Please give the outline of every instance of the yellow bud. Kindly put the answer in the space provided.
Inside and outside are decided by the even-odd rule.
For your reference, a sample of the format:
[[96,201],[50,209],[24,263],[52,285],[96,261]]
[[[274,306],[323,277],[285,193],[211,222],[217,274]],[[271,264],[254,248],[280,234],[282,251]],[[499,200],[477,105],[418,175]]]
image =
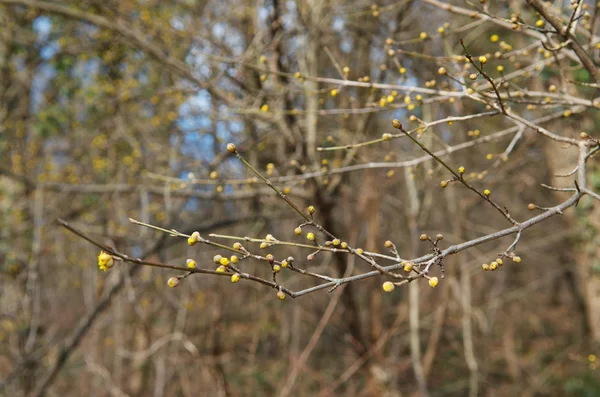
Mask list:
[[315,207],[311,205],[311,206],[308,207],[308,210],[309,214],[313,215],[316,211]]
[[314,233],[310,232],[308,234],[307,232],[306,238],[311,241],[315,241],[315,237]]
[[397,129],[402,129],[402,125],[400,121],[398,119],[394,119],[392,122],[393,127]]
[[544,20],[540,19],[536,21],[536,26],[541,28],[542,27],[544,26],[545,22]]
[[419,39],[425,40],[428,36],[426,32],[421,32],[419,36],[421,38]]
[[235,255],[232,255],[230,258],[230,262],[234,264],[238,263],[239,261],[239,257]]
[[499,36],[495,34],[491,36],[490,39],[491,42],[495,43],[499,40]]
[[172,277],[168,279],[167,284],[169,287],[174,288],[178,286],[180,281],[178,277]]
[[233,248],[237,250],[240,250],[242,248],[242,244],[238,242],[237,242],[233,244]]
[[482,65],[483,64],[487,63],[487,59],[485,55],[484,57],[483,55],[479,57],[479,61]]
[[195,269],[197,265],[196,261],[195,261],[192,259],[187,259],[186,264],[189,269]]
[[281,268],[280,265],[276,264],[272,267],[273,272],[277,273],[280,272]]
[[283,268],[287,268],[289,264],[288,261],[284,259],[281,263],[281,267]]
[[436,277],[431,277],[428,282],[431,287],[435,288],[438,284],[438,278]]
[[442,188],[446,188],[448,185],[448,181],[442,181],[441,180],[440,185]]
[[302,229],[301,227],[297,227],[294,229],[294,233],[297,235],[301,235],[302,233]]
[[268,112],[269,110],[269,106],[266,104],[265,104],[261,106],[260,110],[263,112]]
[[391,282],[389,281],[387,281],[383,283],[382,287],[385,292],[391,292],[395,289],[395,285]]
[[521,262],[521,258],[519,256],[515,256],[511,259],[516,263],[520,263]]
[[228,143],[227,146],[227,150],[231,153],[233,154],[237,152],[237,150],[235,144],[231,143]]
[[465,170],[465,167],[464,166],[460,166],[458,170],[458,171],[460,174],[464,174]]
[[403,270],[408,273],[410,273],[413,269],[414,264],[413,263],[408,261],[404,261],[403,264]]
[[277,298],[281,300],[284,300],[285,298],[285,293],[281,291],[278,291],[277,294]]
[[356,251],[357,254],[362,255],[364,253],[363,249],[359,248],[357,248]]
[[336,89],[332,89],[330,92],[331,96],[335,97],[336,95],[337,97],[338,91],[337,89]]
[[429,236],[426,234],[421,234],[419,238],[421,241],[425,241],[429,239]]
[[391,248],[393,247],[393,243],[389,240],[387,240],[386,242],[385,240],[384,246],[387,248]]
[[389,133],[385,133],[383,134],[382,135],[382,140],[387,141],[392,139],[392,135]]
[[228,266],[229,264],[230,263],[228,258],[224,257],[222,257],[219,262],[222,266]]
[[348,248],[348,244],[346,242],[342,242],[340,246],[341,246],[342,249],[346,249]]
[[231,281],[232,283],[236,283],[240,281],[240,274],[236,273],[231,276]]
[[491,193],[492,192],[488,189],[485,189],[484,192],[483,192],[486,197],[489,197]]
[[489,265],[484,263],[482,266],[482,269],[485,271],[491,270],[490,269]]
[[443,67],[440,67],[438,70],[438,74],[442,75],[446,75],[447,74],[447,70]]

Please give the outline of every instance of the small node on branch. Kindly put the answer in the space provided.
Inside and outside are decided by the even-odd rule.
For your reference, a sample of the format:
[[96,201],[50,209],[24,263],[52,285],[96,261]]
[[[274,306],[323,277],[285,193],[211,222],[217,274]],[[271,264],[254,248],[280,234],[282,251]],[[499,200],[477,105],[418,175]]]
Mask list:
[[431,287],[434,288],[438,285],[438,278],[436,277],[431,277],[428,282]]
[[531,203],[529,203],[528,206],[528,210],[532,211],[536,209],[538,207],[535,204]]
[[239,273],[236,273],[231,276],[231,281],[232,283],[236,283],[240,281],[240,277],[241,278]]
[[400,121],[398,119],[394,119],[392,122],[393,127],[397,129],[402,129],[402,125]]
[[315,255],[314,254],[310,254],[308,255],[307,256],[307,261],[313,261],[315,257]]
[[230,143],[227,144],[227,149],[230,153],[235,154],[237,151],[237,149],[235,145],[236,144]]
[[421,234],[419,238],[421,241],[425,241],[429,239],[429,236],[426,234]]
[[276,296],[277,296],[278,299],[283,300],[285,299],[285,293],[282,291],[278,291]]
[[167,284],[170,288],[174,288],[178,286],[180,281],[178,277],[172,277],[168,279]]
[[190,269],[195,269],[197,265],[196,261],[192,259],[187,259],[186,262],[187,267]]
[[387,281],[383,283],[382,288],[385,292],[391,292],[395,289],[395,285],[391,282],[389,281]]

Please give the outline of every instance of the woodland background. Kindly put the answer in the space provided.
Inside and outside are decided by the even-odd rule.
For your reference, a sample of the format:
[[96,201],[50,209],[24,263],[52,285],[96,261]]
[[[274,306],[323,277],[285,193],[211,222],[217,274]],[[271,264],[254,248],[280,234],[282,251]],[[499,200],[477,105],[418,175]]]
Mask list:
[[[448,257],[439,287],[432,289],[422,280],[384,294],[380,276],[280,302],[272,289],[247,280],[232,285],[227,278],[193,274],[174,289],[165,285],[173,271],[119,263],[107,273],[97,270],[98,249],[55,223],[59,217],[101,242],[130,255],[184,265],[187,257],[210,269],[217,249],[202,245],[189,247],[184,240],[129,223],[129,217],[170,229],[262,238],[269,233],[281,240],[306,242],[293,233],[302,219],[262,183],[246,179],[252,176],[225,148],[228,142],[303,208],[314,204],[316,220],[357,248],[385,253],[384,242],[391,239],[406,258],[426,253],[428,246],[418,241],[419,233],[444,234],[442,245],[459,243],[507,227],[506,220],[458,183],[439,188],[448,173],[406,138],[344,150],[318,152],[319,148],[365,142],[395,132],[390,123],[395,117],[408,127],[410,113],[427,122],[485,112],[485,106],[464,96],[446,94],[463,88],[437,71],[442,66],[456,76],[462,69],[460,38],[473,55],[488,54],[489,75],[499,79],[498,65],[522,73],[510,81],[510,87],[592,100],[598,89],[572,82],[592,83],[586,70],[559,51],[545,51],[535,29],[539,16],[523,1],[474,2],[452,1],[456,8],[449,10],[439,1],[237,0],[108,0],[56,1],[0,0],[0,396],[101,396],[346,396],[516,396],[600,396],[600,373],[596,364],[600,335],[600,208],[591,198],[525,231],[517,247],[521,263],[508,262],[495,273],[480,269],[514,240],[509,236]],[[525,128],[504,162],[502,157],[514,134],[479,142],[443,158],[450,164],[463,167],[519,220],[529,218],[528,202],[544,207],[564,201],[567,193],[548,190],[539,185],[572,186],[572,179],[554,176],[572,170],[577,156],[562,145]],[[509,105],[528,121],[559,113],[546,127],[563,136],[578,137],[582,130],[594,135],[600,116],[592,105],[565,118],[570,100],[542,102],[545,96]],[[499,115],[436,125],[421,134],[423,144],[436,150],[463,144],[515,126]],[[320,253],[306,268],[334,276],[371,270],[367,265],[343,254]],[[593,59],[598,62],[595,2],[584,2],[589,16],[576,26]],[[313,279],[282,271],[280,283],[295,291],[315,284]],[[305,258],[309,251],[278,245],[269,251],[278,257]],[[593,157],[588,164],[589,187],[600,190],[600,168]],[[246,268],[269,279],[263,263],[249,262]],[[531,28],[512,29],[508,20],[517,14]],[[572,13],[569,2],[553,1],[567,19]],[[334,174],[330,170],[355,165],[356,170]],[[359,167],[363,164],[389,162],[389,167]],[[305,173],[323,171],[316,177],[302,177]],[[364,85],[343,86],[345,79]]]

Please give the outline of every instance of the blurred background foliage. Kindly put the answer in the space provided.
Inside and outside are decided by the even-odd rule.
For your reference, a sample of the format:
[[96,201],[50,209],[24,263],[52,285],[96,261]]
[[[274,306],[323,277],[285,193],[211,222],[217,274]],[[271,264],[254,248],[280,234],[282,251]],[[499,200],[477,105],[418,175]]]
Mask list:
[[[516,250],[523,260],[488,274],[480,269],[513,241],[505,237],[447,259],[445,277],[437,289],[417,285],[418,301],[409,301],[408,287],[383,296],[378,278],[281,302],[269,288],[246,281],[233,285],[225,278],[198,275],[185,279],[177,289],[166,288],[169,271],[119,264],[107,274],[96,269],[97,249],[54,223],[59,216],[98,240],[127,254],[183,265],[191,257],[202,267],[210,267],[217,250],[204,246],[188,247],[184,241],[132,225],[127,217],[189,233],[193,231],[262,238],[269,232],[280,240],[304,242],[292,232],[302,219],[226,154],[226,142],[234,142],[250,163],[274,179],[300,206],[316,205],[316,220],[353,245],[382,253],[384,240],[393,240],[403,257],[416,257],[428,248],[414,239],[414,231],[445,235],[444,243],[455,244],[507,227],[506,221],[462,187],[438,188],[448,174],[430,160],[413,167],[394,166],[327,175],[327,170],[372,162],[399,162],[424,156],[417,146],[401,139],[357,149],[318,152],[315,148],[363,142],[390,132],[393,117],[414,128],[408,118],[412,114],[426,121],[485,112],[485,106],[464,96],[451,97],[434,91],[459,91],[463,88],[436,72],[441,65],[454,75],[463,73],[461,37],[473,55],[488,54],[492,78],[500,64],[508,74],[551,59],[526,29],[512,30],[483,19],[446,11],[436,1],[318,1],[111,0],[61,1],[0,0],[0,375],[3,395],[184,396],[343,395],[386,396],[419,395],[411,357],[409,313],[419,307],[417,331],[428,392],[433,396],[511,396],[600,396],[596,356],[600,339],[600,211],[587,197],[577,208],[526,231]],[[550,206],[566,198],[564,193],[547,191],[539,183],[568,186],[571,181],[552,176],[572,169],[576,155],[527,129],[505,161],[501,157],[513,136],[490,140],[445,157],[449,164],[465,166],[479,188],[487,188],[519,221],[528,218],[527,203]],[[565,58],[527,71],[511,81],[511,88],[543,92],[556,84],[562,93],[591,100],[597,89],[564,82],[590,82],[587,71]],[[435,150],[468,142],[514,126],[508,119],[496,116],[438,125],[421,134],[422,143]],[[569,117],[557,117],[544,126],[567,137],[598,130],[598,113],[592,106]],[[320,253],[306,268],[334,276],[371,270],[345,256]],[[569,102],[538,104],[514,101],[511,109],[529,120],[571,109]],[[489,13],[507,19],[516,14],[533,26],[538,18],[524,2],[511,0],[489,4]],[[290,377],[322,318],[329,319],[294,381]],[[279,280],[295,291],[313,285],[313,280],[285,271]],[[274,247],[269,251],[279,259],[291,255],[303,259],[308,253],[291,247]],[[345,79],[399,86],[389,90],[339,84]],[[596,160],[590,160],[590,186],[600,191],[600,174]],[[269,278],[263,263],[248,263],[247,271]],[[416,190],[421,207],[411,212],[410,191]],[[317,178],[301,178],[303,172],[326,172]],[[474,11],[467,3],[455,1],[457,7]],[[72,337],[87,322],[78,341]],[[595,19],[595,3],[586,1]]]

